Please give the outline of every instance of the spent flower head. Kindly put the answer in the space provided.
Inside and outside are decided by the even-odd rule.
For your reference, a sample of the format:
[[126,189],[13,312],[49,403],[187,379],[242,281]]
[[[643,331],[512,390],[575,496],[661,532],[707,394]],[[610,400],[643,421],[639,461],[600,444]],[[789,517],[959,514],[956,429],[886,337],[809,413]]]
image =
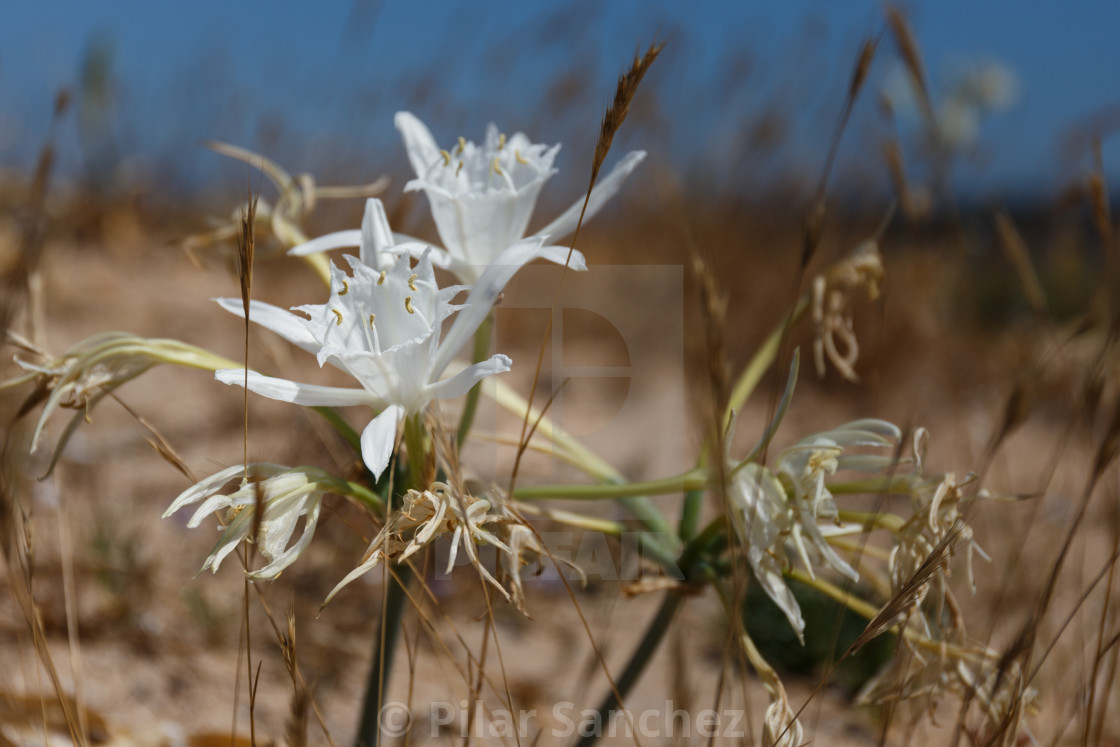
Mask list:
[[45,402],[32,438],[31,453],[37,450],[47,421],[58,408],[77,409],[55,449],[56,458],[77,425],[89,416],[90,411],[104,396],[158,364],[167,363],[208,370],[212,370],[231,365],[231,361],[198,347],[175,340],[144,338],[121,332],[107,332],[90,337],[73,346],[60,356],[52,358],[26,341],[13,336],[16,345],[46,360],[41,363],[31,363],[16,357],[15,362],[27,373],[0,383],[0,390],[35,382],[37,388],[25,408],[41,400]]
[[411,489],[405,494],[402,507],[390,516],[383,528],[370,544],[362,563],[347,575],[327,596],[324,605],[345,586],[386,560],[402,563],[441,536],[450,536],[451,545],[446,573],[451,573],[461,547],[483,579],[497,589],[509,600],[510,595],[484,566],[479,558],[477,544],[489,544],[508,554],[513,552],[488,526],[511,519],[504,509],[493,507],[489,500],[456,490],[446,483],[436,482],[424,491]]

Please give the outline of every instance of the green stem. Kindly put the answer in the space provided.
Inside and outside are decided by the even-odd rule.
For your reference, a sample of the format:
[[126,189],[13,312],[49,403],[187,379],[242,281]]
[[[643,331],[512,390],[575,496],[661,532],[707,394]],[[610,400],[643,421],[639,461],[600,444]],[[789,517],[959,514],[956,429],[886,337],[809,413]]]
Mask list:
[[412,577],[408,564],[397,565],[396,575],[390,573],[387,580],[388,586],[385,595],[384,612],[375,642],[372,660],[370,666],[358,733],[354,747],[376,747],[380,742],[379,718],[385,699],[392,667],[394,652],[407,599],[406,587]]
[[311,408],[327,420],[327,421],[347,442],[354,450],[357,455],[361,455],[360,435],[332,408],[325,406],[316,406]]
[[[608,719],[620,704],[620,698],[625,698],[648,664],[668,630],[683,600],[681,595],[669,591],[665,597],[658,611],[650,623],[642,639],[631,656],[625,669],[612,690],[604,699],[598,709],[598,718],[595,723],[607,724]],[[588,736],[582,737],[576,747],[589,747],[595,743],[601,734],[602,729],[591,729]]]
[[[396,565],[397,571],[388,575],[382,618],[375,641],[355,747],[377,747],[380,743],[379,717],[386,700],[396,646],[407,601],[407,588],[412,576],[409,565]],[[421,417],[415,416],[406,419],[404,436],[409,459],[409,488],[419,487],[426,461],[425,438]],[[386,504],[386,518],[394,508],[393,495],[389,494]]]
[[[619,483],[606,483],[587,485],[554,485],[517,487],[514,496],[520,500],[536,500],[550,498],[559,498],[577,500],[590,500],[632,498],[651,495],[678,493],[702,489],[707,485],[708,475],[706,469],[694,469],[682,474],[651,481]],[[659,512],[655,515],[644,511],[640,506],[627,504],[627,508],[644,521],[647,513],[649,519],[658,523],[657,531],[665,530],[672,531],[671,527]]]
[[[460,449],[466,441],[472,425],[481,393],[481,382],[475,384],[467,394],[457,433],[457,442]],[[472,363],[476,364],[486,359],[489,353],[493,326],[493,312],[490,313],[476,330],[472,358]]]

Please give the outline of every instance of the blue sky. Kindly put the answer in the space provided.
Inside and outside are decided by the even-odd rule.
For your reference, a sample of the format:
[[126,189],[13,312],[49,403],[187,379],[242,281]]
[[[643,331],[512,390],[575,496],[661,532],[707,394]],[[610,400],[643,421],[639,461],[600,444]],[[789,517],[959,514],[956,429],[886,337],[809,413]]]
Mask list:
[[[141,2],[26,2],[8,4],[0,30],[0,164],[26,166],[42,139],[54,91],[75,84],[91,44],[110,51],[113,77],[112,115],[100,132],[116,158],[176,175],[183,186],[195,186],[215,177],[218,158],[196,147],[203,138],[223,139],[279,156],[294,169],[369,179],[402,161],[391,114],[408,107],[428,121],[439,140],[480,136],[487,121],[526,131],[536,140],[565,143],[559,166],[583,173],[599,116],[613,92],[614,78],[637,48],[655,37],[670,41],[642,90],[643,124],[623,132],[620,147],[643,147],[684,177],[761,191],[790,174],[809,176],[818,169],[861,40],[882,30],[882,4],[857,0],[791,0],[787,2],[636,2],[450,2],[369,3],[225,2],[203,0],[188,4]],[[1110,2],[1022,0],[944,1],[905,5],[935,85],[942,70],[963,58],[998,58],[1015,70],[1022,92],[1016,104],[984,122],[976,148],[954,173],[964,191],[1050,194],[1087,167],[1087,151],[1065,152],[1060,146],[1071,127],[1110,105],[1120,108],[1120,3]],[[876,106],[877,91],[897,55],[887,40],[842,150],[841,169],[881,176],[877,143],[887,130]],[[771,153],[744,151],[744,133],[773,118],[786,139]],[[76,115],[58,133],[64,168],[76,169],[82,159]],[[1114,185],[1120,177],[1120,135],[1105,140],[1105,165]],[[570,76],[563,98],[557,80]],[[917,138],[903,122],[903,138]]]

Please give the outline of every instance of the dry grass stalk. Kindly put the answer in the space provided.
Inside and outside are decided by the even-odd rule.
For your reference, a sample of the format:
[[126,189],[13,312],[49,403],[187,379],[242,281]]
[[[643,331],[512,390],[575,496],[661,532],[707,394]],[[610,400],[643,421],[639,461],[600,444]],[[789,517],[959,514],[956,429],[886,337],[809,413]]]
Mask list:
[[888,26],[904,63],[914,82],[919,95],[919,101],[930,122],[935,122],[934,111],[931,98],[928,90],[924,66],[919,47],[908,22],[898,7],[892,5],[887,8],[886,13]]
[[1035,313],[1041,317],[1045,317],[1047,312],[1046,298],[1037,274],[1033,266],[1027,246],[1016,226],[1006,211],[1002,211],[995,216],[995,223],[1001,247],[1017,273],[1028,301]]
[[611,147],[614,136],[628,115],[630,106],[638,87],[646,73],[663,48],[663,44],[651,43],[642,57],[635,56],[630,68],[619,78],[613,102],[604,115],[594,153],[589,192],[594,185],[602,165]]

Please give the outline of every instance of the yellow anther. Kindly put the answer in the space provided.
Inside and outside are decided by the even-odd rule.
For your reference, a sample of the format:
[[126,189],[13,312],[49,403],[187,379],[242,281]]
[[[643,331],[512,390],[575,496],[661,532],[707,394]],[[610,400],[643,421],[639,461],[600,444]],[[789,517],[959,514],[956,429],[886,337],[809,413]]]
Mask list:
[[524,158],[520,153],[521,152],[516,148],[514,152],[516,161],[521,164],[528,165],[529,161]]
[[503,149],[506,143],[506,136],[503,132],[499,135],[498,150],[500,151]]
[[503,175],[498,157],[495,157],[492,162],[491,167],[491,171],[499,175]]
[[405,296],[405,308],[409,314],[416,313],[412,306],[412,296]]
[[345,279],[342,282],[342,289],[338,295],[343,296],[347,294],[349,289],[348,287],[348,283]]
[[464,166],[464,161],[460,160],[457,167],[455,174],[456,178],[459,175]]
[[466,141],[463,136],[459,136],[458,141],[458,146],[456,151],[456,155],[463,153],[465,149]]
[[372,329],[374,327],[375,321],[375,314],[371,313],[369,316],[369,323]]
[[387,271],[382,270],[380,273],[379,278],[376,285],[382,285],[387,277]]
[[332,311],[335,315],[337,320],[336,322],[336,326],[341,326],[343,322],[343,316],[341,311],[336,309],[332,309]]
[[408,286],[411,290],[415,291],[419,290],[415,284],[415,281],[419,275],[414,273],[414,274],[410,275],[408,282]]
[[440,153],[444,160],[444,165],[447,166],[450,164],[451,158],[450,154],[448,151],[441,149]]

